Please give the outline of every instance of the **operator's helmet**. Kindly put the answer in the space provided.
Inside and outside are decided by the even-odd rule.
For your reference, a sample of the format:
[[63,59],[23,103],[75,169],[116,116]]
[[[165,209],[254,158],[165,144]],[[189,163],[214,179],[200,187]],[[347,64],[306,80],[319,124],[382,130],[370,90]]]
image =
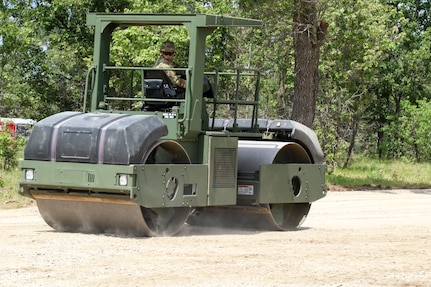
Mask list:
[[166,41],[162,43],[160,50],[160,52],[164,52],[175,53],[176,47],[175,49],[175,44],[171,41]]

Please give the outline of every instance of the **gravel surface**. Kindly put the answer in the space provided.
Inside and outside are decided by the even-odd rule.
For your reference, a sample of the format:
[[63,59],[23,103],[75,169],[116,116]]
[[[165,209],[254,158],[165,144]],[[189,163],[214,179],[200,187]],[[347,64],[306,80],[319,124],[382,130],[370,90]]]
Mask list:
[[79,234],[56,232],[44,223],[36,207],[0,211],[0,286],[362,286],[431,286],[431,190],[389,190],[385,191],[329,192],[327,197],[313,204],[308,218],[300,230],[287,232],[264,232],[224,229],[201,228],[186,226],[178,237],[128,238],[106,235]]

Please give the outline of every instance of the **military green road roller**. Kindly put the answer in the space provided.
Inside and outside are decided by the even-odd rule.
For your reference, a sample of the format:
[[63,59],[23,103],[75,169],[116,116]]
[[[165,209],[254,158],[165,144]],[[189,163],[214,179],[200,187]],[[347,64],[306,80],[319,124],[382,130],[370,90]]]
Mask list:
[[[202,226],[227,226],[268,230],[290,230],[300,227],[308,214],[312,203],[326,195],[325,175],[326,167],[324,156],[315,133],[310,128],[291,120],[264,119],[259,117],[259,71],[253,68],[237,67],[224,67],[208,70],[205,64],[207,50],[206,39],[216,28],[259,27],[263,24],[259,20],[222,16],[197,14],[177,15],[88,13],[87,25],[94,27],[94,49],[93,64],[87,72],[83,112],[67,111],[47,117],[36,124],[25,148],[24,159],[20,160],[21,175],[19,193],[35,200],[41,215],[47,224],[58,231],[92,233],[109,233],[133,236],[171,236],[177,234],[186,224]],[[169,68],[185,80],[186,88],[174,86],[164,67],[113,64],[111,54],[114,50],[116,35],[128,29],[149,29],[153,32],[167,26],[181,27],[189,33],[188,64],[182,68]]]

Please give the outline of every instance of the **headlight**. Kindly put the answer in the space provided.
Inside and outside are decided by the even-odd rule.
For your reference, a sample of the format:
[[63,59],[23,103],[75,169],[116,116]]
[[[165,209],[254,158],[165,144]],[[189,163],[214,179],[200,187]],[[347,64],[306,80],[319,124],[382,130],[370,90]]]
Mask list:
[[117,178],[118,182],[118,185],[121,186],[127,186],[128,184],[128,175],[124,174],[119,174]]
[[24,170],[25,176],[25,180],[34,180],[34,169],[26,169]]

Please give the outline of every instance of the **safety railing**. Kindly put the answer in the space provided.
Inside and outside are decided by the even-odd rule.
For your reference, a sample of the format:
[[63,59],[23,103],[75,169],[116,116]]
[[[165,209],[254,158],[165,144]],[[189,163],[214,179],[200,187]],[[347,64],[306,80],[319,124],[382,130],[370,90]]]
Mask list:
[[[238,131],[238,121],[241,117],[241,123],[247,122],[251,125],[245,128],[252,130],[258,129],[258,113],[259,97],[260,73],[257,69],[226,67],[221,67],[216,69],[215,73],[205,73],[209,76],[213,76],[215,80],[214,89],[214,97],[211,99],[207,99],[207,104],[210,108],[208,110],[210,114],[210,118],[209,129],[212,130],[216,129],[216,121],[220,122],[220,118],[229,119],[233,121],[231,131]],[[225,106],[224,110],[220,106]],[[247,118],[247,121],[242,120]]]
[[[145,82],[145,71],[161,71],[170,70],[183,73],[188,78],[190,74],[190,69],[184,68],[174,68],[162,69],[153,67],[135,66],[131,67],[117,66],[111,66],[105,65],[102,72],[107,74],[106,80],[103,84],[103,103],[112,110],[139,110],[137,103],[152,102],[160,102],[162,101],[167,103],[171,102],[178,103],[185,102],[185,98],[153,98],[147,96]],[[88,71],[86,81],[83,108],[85,112],[87,108],[87,101],[88,97],[95,85],[96,69],[95,67],[91,67]],[[189,84],[187,80],[187,85]]]

